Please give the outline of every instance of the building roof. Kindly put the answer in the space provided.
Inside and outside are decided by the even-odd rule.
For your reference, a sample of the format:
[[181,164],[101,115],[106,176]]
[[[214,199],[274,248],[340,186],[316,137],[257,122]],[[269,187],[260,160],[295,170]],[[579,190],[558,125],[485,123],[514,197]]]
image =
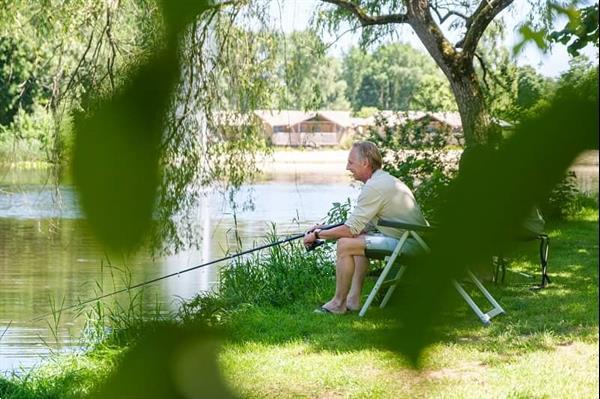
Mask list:
[[350,111],[336,111],[328,110],[307,112],[294,110],[258,110],[254,113],[266,123],[272,126],[289,126],[293,125],[316,118],[323,118],[343,127],[350,127],[356,125],[356,118],[352,118]]
[[[316,118],[322,118],[333,122],[342,127],[371,126],[375,125],[376,118],[380,117],[384,117],[389,125],[395,125],[402,124],[409,120],[415,121],[423,118],[427,116],[447,125],[454,129],[461,129],[462,125],[459,112],[437,112],[415,111],[394,111],[386,110],[378,112],[376,115],[365,118],[352,117],[350,111],[337,111],[327,110],[306,112],[297,110],[257,110],[253,113],[265,123],[271,126],[290,126]],[[243,124],[248,122],[249,115],[238,115],[228,112],[223,112],[219,115],[218,120],[226,121],[230,124]]]
[[415,111],[393,111],[385,110],[379,112],[375,115],[367,118],[364,118],[363,125],[375,125],[376,118],[380,117],[384,117],[389,125],[396,125],[405,123],[407,121],[416,121],[428,117],[432,118],[449,126],[454,129],[460,129],[462,125],[459,112],[437,112]]
[[324,111],[317,111],[317,115],[329,120],[343,127],[348,127],[353,126],[353,119],[351,116],[350,111],[332,111],[326,110]]
[[293,125],[306,120],[310,119],[316,116],[316,112],[306,112],[294,110],[256,110],[254,113],[266,123],[272,126],[288,126]]

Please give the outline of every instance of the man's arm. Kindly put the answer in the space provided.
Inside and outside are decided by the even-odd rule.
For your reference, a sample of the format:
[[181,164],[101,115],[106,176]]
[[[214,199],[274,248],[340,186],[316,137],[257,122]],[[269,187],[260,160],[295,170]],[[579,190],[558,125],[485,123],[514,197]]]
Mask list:
[[344,237],[354,237],[350,229],[347,225],[343,225],[325,230],[316,229],[306,234],[303,241],[305,246],[307,246],[311,244],[318,239],[335,240]]
[[338,239],[344,237],[354,237],[349,227],[345,224],[331,229],[323,230],[318,229],[314,231],[316,231],[319,239],[333,240]]

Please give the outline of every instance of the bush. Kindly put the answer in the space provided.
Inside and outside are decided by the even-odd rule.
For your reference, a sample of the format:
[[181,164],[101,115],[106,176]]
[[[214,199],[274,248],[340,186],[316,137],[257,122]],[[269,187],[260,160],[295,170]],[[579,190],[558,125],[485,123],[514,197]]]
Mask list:
[[[306,252],[300,239],[281,245],[276,245],[245,258],[238,258],[221,269],[219,275],[219,288],[217,292],[198,296],[183,305],[179,315],[184,320],[215,324],[219,324],[233,311],[247,305],[283,307],[298,303],[322,303],[322,293],[329,285],[335,274],[335,267],[331,252],[331,244],[327,244],[315,251]],[[281,240],[274,226],[266,238],[266,244],[274,243]]]
[[562,219],[575,214],[585,206],[589,206],[593,200],[579,192],[576,183],[576,176],[573,171],[569,171],[561,181],[557,184],[548,197],[541,205],[541,209],[542,213],[546,219]]
[[37,105],[32,107],[32,112],[29,113],[22,109],[19,109],[12,122],[8,127],[0,126],[0,154],[5,160],[9,159],[13,162],[28,161],[47,161],[50,157],[52,137],[53,121],[52,116],[43,108]]

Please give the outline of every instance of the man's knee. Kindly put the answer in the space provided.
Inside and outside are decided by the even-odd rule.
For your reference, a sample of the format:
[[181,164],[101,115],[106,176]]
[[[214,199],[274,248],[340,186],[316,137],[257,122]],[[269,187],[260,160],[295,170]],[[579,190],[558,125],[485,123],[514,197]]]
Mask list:
[[364,255],[364,250],[365,246],[363,238],[348,238],[344,237],[337,240],[336,253],[338,257],[342,256],[351,256]]

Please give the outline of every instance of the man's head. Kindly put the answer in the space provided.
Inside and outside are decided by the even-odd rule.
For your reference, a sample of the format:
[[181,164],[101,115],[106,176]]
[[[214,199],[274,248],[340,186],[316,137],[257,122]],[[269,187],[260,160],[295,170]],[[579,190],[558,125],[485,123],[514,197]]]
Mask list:
[[376,170],[381,168],[382,164],[382,156],[375,144],[368,141],[360,141],[353,144],[348,157],[347,170],[351,171],[355,179],[364,182],[368,180]]

